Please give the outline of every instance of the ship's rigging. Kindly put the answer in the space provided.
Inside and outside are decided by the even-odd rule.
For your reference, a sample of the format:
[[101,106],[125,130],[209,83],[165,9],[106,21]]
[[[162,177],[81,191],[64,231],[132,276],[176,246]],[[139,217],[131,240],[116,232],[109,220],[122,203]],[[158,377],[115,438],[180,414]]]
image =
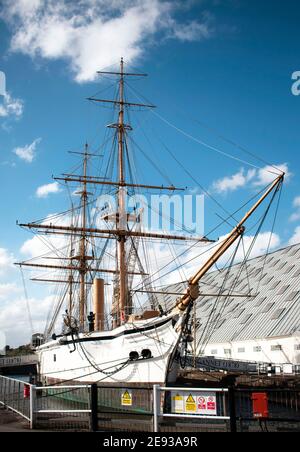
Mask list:
[[[210,256],[190,280],[185,279],[187,291],[173,293],[177,299],[176,306],[169,308],[169,312],[183,312],[191,307],[200,294],[203,298],[213,295],[199,290],[199,282],[217,263],[222,256],[235,244],[242,244],[245,231],[245,223],[271,194],[271,204],[281,189],[284,175],[276,173],[277,177],[268,187],[255,195],[254,199],[259,198],[224,240],[216,243],[208,239],[215,230],[203,237],[196,237],[189,234],[181,234],[153,232],[142,229],[143,208],[134,206],[129,212],[126,207],[126,195],[142,190],[164,191],[171,193],[184,191],[182,187],[176,187],[171,183],[164,185],[142,184],[132,173],[132,160],[129,154],[128,143],[133,129],[126,116],[127,110],[133,107],[153,109],[154,105],[147,103],[127,101],[124,91],[126,78],[147,75],[124,71],[124,63],[122,58],[119,71],[103,71],[98,74],[116,76],[119,88],[117,99],[88,98],[92,102],[111,105],[117,113],[117,121],[108,125],[108,129],[113,130],[112,148],[104,175],[90,175],[90,164],[92,160],[101,158],[99,154],[92,154],[87,143],[82,151],[75,153],[82,158],[80,175],[77,170],[54,178],[59,183],[67,185],[80,184],[76,193],[80,198],[80,204],[63,213],[68,219],[61,222],[62,216],[55,215],[43,220],[19,225],[37,234],[42,241],[50,236],[69,239],[58,249],[50,245],[49,252],[43,259],[50,259],[51,263],[37,263],[33,260],[22,262],[17,265],[54,272],[54,276],[41,276],[32,280],[43,282],[51,282],[62,286],[58,291],[58,302],[54,309],[52,318],[47,327],[47,336],[51,335],[64,305],[66,309],[66,323],[70,325],[75,320],[79,333],[87,330],[88,307],[92,283],[99,275],[106,280],[106,286],[112,299],[109,315],[104,319],[100,329],[113,329],[127,323],[129,319],[134,323],[132,316],[134,309],[133,296],[147,295],[148,305],[158,315],[162,313],[155,296],[161,292],[156,283],[175,269],[167,270],[170,261],[159,263],[158,270],[150,272],[147,263],[148,257],[145,248],[148,241],[162,241],[184,243],[187,248],[178,255],[174,255],[173,261],[178,263],[177,268],[185,265],[179,262],[179,257],[200,244],[210,244],[210,247],[191,259],[196,260],[199,255],[209,252]],[[247,293],[234,293],[234,286],[228,291],[225,284],[215,294],[217,300],[224,298],[224,304],[232,295],[238,297],[251,297],[251,287]],[[104,205],[100,209],[95,206],[97,188],[103,193],[114,194],[116,206]],[[218,324],[212,311],[213,322],[208,323],[203,342],[207,341],[210,331]],[[221,223],[235,222],[238,211],[228,215]],[[228,273],[235,257],[235,250],[228,267]],[[168,296],[168,290],[163,287],[162,292]]]

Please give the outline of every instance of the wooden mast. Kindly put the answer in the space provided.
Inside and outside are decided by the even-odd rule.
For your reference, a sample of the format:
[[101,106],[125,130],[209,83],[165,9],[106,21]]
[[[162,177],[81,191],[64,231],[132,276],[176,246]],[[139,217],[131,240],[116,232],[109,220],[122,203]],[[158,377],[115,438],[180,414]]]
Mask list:
[[[119,96],[119,106],[118,129],[118,163],[119,167],[118,170],[119,176],[118,203],[117,226],[117,230],[126,232],[127,227],[127,216],[125,210],[125,188],[123,185],[125,181],[124,154],[123,150],[124,142],[124,65],[123,58],[121,58],[120,67]],[[126,301],[127,297],[126,288],[127,283],[126,264],[126,252],[125,245],[126,237],[125,234],[118,237],[118,251],[119,283],[119,304],[117,324],[119,325],[126,321]]]
[[85,281],[87,270],[87,265],[86,234],[85,230],[87,225],[86,223],[87,205],[87,186],[86,181],[87,171],[88,149],[88,144],[86,144],[83,159],[83,171],[84,177],[81,195],[82,215],[82,219],[81,223],[82,227],[82,235],[80,243],[80,258],[79,260],[81,265],[80,276],[80,291],[79,314],[79,321],[80,329],[83,330],[84,326],[86,310],[86,286]]
[[177,305],[175,309],[181,311],[185,311],[190,304],[197,299],[200,294],[198,284],[203,277],[224,254],[235,242],[240,237],[245,233],[245,223],[274,189],[277,190],[283,182],[285,174],[280,174],[266,191],[254,205],[246,214],[236,227],[232,231],[226,239],[221,244],[213,254],[209,260],[205,263],[189,281],[189,286],[186,293],[178,300]]

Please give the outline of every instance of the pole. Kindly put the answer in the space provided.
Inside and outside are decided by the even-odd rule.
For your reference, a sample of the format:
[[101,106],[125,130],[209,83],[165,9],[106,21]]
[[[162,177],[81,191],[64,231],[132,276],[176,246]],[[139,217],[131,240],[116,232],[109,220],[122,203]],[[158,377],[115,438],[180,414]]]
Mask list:
[[159,432],[159,425],[160,407],[160,386],[158,385],[153,385],[153,432]]
[[[124,126],[124,63],[122,57],[120,64],[120,89],[119,98],[120,104],[118,126],[118,149],[119,171],[119,183],[120,185],[118,193],[118,215],[117,217],[119,230],[126,230],[125,207],[125,189],[123,185],[125,181],[123,144]],[[126,321],[126,315],[125,311],[126,305],[126,256],[125,243],[126,237],[123,235],[119,237],[118,244],[119,266],[119,304],[117,324],[120,325]]]
[[236,415],[235,396],[235,387],[232,385],[228,387],[228,405],[230,420],[230,432],[235,433],[237,432],[237,422]]
[[83,165],[84,179],[82,191],[81,195],[82,205],[82,236],[80,246],[80,258],[81,262],[80,279],[80,301],[79,318],[80,328],[82,332],[84,330],[84,326],[86,310],[86,289],[85,285],[86,271],[86,234],[85,230],[86,226],[86,222],[87,190],[87,186],[86,182],[87,170],[88,150],[88,146],[86,143],[85,149]]
[[36,386],[34,385],[30,385],[30,416],[29,414],[30,420],[30,429],[34,429],[35,425],[35,420],[36,402]]
[[98,387],[96,383],[95,383],[91,385],[90,400],[91,415],[90,422],[90,430],[93,432],[97,432],[98,428]]

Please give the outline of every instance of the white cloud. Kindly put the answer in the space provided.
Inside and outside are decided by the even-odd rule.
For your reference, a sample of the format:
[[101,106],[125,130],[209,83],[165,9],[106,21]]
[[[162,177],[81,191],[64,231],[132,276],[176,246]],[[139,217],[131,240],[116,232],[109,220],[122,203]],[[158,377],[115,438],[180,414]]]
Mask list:
[[14,153],[21,159],[31,164],[35,157],[37,145],[41,142],[41,138],[39,138],[35,140],[30,144],[23,147],[18,147],[13,150]]
[[0,300],[4,300],[12,296],[10,295],[14,295],[17,293],[21,292],[21,288],[15,283],[3,283],[5,284],[0,284]]
[[[69,246],[69,242],[68,237],[60,236],[49,236],[35,235],[34,237],[24,242],[20,249],[21,253],[30,258],[35,258],[47,254],[48,257],[53,256],[57,257],[61,254],[59,250],[64,249],[64,253],[61,253],[64,255],[65,251],[65,247]],[[50,223],[62,226],[70,225],[70,218],[66,217],[54,220],[56,214],[49,214],[46,218],[41,224],[50,224]]]
[[[176,283],[183,280],[187,280],[195,274],[208,260],[216,250],[216,249],[227,237],[227,235],[219,238],[217,243],[192,247],[189,251],[185,252],[185,246],[176,246],[176,255],[179,256],[184,252],[181,257],[174,259],[171,258],[170,250],[168,245],[153,245],[149,254],[150,275],[152,272],[156,274],[155,278],[156,282],[154,286],[164,285]],[[244,243],[239,246],[235,257],[234,264],[242,262],[249,251],[249,259],[263,255],[268,251],[272,251],[278,248],[281,244],[281,240],[278,234],[267,231],[259,234],[254,243],[254,236],[245,235],[243,241]],[[235,244],[220,258],[217,264],[219,269],[230,263],[235,249]],[[158,278],[157,267],[162,269],[159,273],[160,279]],[[171,272],[171,269],[181,267],[177,270]],[[159,255],[159,262],[156,260]],[[213,270],[217,269],[214,266]]]
[[0,117],[7,118],[11,118],[18,119],[22,116],[24,108],[24,104],[23,100],[17,98],[13,98],[9,93],[5,93],[3,97],[3,104],[1,99],[0,108]]
[[300,208],[300,196],[299,196],[295,198],[293,204],[294,207],[299,208]]
[[256,170],[250,170],[247,172],[242,168],[239,172],[231,176],[220,179],[213,183],[213,189],[219,193],[225,193],[239,189],[244,187],[254,178],[256,174]]
[[293,202],[293,207],[297,208],[296,209],[296,211],[289,217],[290,222],[294,222],[300,220],[300,196],[299,196],[295,198]]
[[39,198],[45,198],[50,194],[59,193],[61,190],[58,183],[56,182],[48,184],[38,187],[38,189],[36,191],[36,196]]
[[280,171],[285,173],[285,181],[289,180],[292,175],[290,171],[287,163],[282,163],[284,164],[274,165],[274,167],[270,166],[267,166],[263,168],[258,171],[257,178],[254,184],[259,187],[261,186],[265,186],[271,183],[280,173]]
[[288,181],[292,175],[286,163],[278,165],[275,165],[278,170],[277,171],[271,166],[267,166],[261,169],[251,169],[247,171],[242,167],[239,172],[236,173],[231,176],[227,176],[214,182],[212,186],[213,190],[219,193],[226,193],[235,191],[238,189],[243,188],[247,186],[252,187],[263,187],[268,185],[273,182],[280,173],[279,171],[285,172],[285,181]]
[[4,273],[10,268],[12,267],[13,261],[13,255],[8,252],[9,251],[3,248],[0,248],[0,275]]
[[293,235],[289,241],[290,246],[291,245],[294,245],[300,243],[300,226],[298,226],[295,230]]
[[175,13],[182,9],[182,5],[178,2],[159,0],[83,0],[76,2],[71,2],[63,0],[4,0],[4,7],[2,11],[2,18],[12,27],[13,35],[11,42],[11,51],[26,54],[33,58],[40,57],[51,60],[58,59],[66,59],[70,64],[71,69],[77,82],[85,82],[95,79],[97,70],[117,63],[122,55],[129,63],[141,56],[145,47],[150,44],[155,33],[160,32],[167,38],[175,38],[185,42],[210,38],[210,21],[205,14],[200,22],[194,20],[184,23],[174,18]]
[[7,302],[1,302],[0,319],[0,331],[5,332],[7,344],[13,346],[18,346],[23,344],[30,343],[32,331],[31,330],[28,310],[27,306],[29,305],[34,332],[43,332],[45,327],[47,316],[54,302],[54,296],[49,296],[37,298],[30,298],[27,300],[22,296],[10,298]]

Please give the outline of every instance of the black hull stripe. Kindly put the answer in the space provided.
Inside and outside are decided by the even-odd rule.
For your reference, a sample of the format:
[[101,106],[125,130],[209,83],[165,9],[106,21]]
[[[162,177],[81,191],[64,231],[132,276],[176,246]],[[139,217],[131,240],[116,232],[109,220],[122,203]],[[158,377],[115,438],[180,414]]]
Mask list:
[[74,341],[70,340],[61,342],[61,345],[67,345],[75,343],[88,342],[103,341],[112,340],[121,336],[123,336],[141,333],[148,331],[150,331],[156,328],[158,328],[172,321],[172,318],[163,321],[157,324],[146,327],[134,329],[132,330],[125,330],[116,335],[107,336],[95,337],[91,337],[75,339]]

